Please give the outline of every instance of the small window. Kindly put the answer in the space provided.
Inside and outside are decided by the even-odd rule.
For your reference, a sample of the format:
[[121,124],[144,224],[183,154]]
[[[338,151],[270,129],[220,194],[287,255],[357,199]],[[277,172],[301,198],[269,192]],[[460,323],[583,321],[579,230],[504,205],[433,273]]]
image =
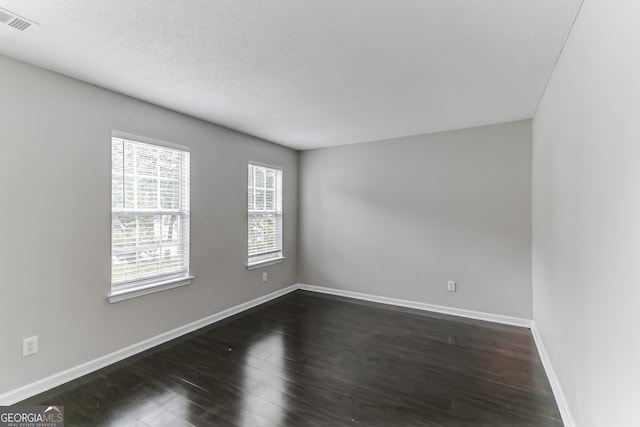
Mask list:
[[[185,147],[164,145],[125,138],[113,134],[112,141],[112,207],[111,294],[109,298],[111,302],[177,286],[188,283],[189,275],[189,263],[190,153]],[[124,298],[120,296],[134,293]]]
[[282,169],[250,163],[248,169],[248,267],[279,261],[283,259],[282,228]]

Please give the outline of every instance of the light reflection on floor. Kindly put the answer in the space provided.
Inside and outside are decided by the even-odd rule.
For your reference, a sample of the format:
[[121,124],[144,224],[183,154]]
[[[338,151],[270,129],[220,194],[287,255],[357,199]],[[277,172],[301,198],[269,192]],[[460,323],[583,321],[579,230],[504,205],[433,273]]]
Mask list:
[[167,390],[163,392],[153,392],[145,387],[140,387],[139,393],[140,399],[131,399],[137,404],[128,408],[120,408],[117,415],[109,422],[109,426],[115,427],[126,426],[148,426],[152,425],[159,426],[184,426],[189,425],[185,420],[189,419],[190,409],[191,402],[174,392]]
[[243,411],[240,420],[240,426],[267,426],[284,424],[284,409],[287,405],[287,398],[286,394],[287,386],[285,367],[285,357],[284,338],[281,331],[274,331],[255,344],[248,350],[245,356],[244,374],[243,378],[245,393],[243,400]]

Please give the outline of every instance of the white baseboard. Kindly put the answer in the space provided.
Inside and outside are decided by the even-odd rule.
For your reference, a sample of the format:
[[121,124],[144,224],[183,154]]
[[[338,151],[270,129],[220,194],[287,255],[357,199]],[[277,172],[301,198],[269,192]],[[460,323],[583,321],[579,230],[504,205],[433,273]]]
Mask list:
[[556,400],[565,427],[576,427],[570,408],[542,341],[541,337],[533,320],[506,316],[435,305],[367,294],[337,289],[304,284],[297,284],[298,289],[352,298],[374,302],[387,304],[452,315],[499,323],[529,328],[532,332],[533,338]]
[[10,391],[0,395],[0,405],[10,405],[90,373],[164,343],[254,307],[274,299],[298,289],[296,284],[230,308],[140,342],[50,376]]
[[411,301],[368,294],[318,286],[303,284],[299,284],[297,289],[352,298],[374,302],[422,310],[486,321],[529,328],[532,326],[532,320],[523,318],[513,317],[475,311]]
[[177,328],[82,364],[10,391],[0,395],[0,405],[10,405],[90,373],[164,343],[274,299],[299,289],[309,291],[410,308],[529,328],[531,329],[533,336],[564,422],[566,427],[575,427],[568,405],[545,349],[540,336],[533,322],[528,319],[492,314],[399,299],[304,284],[295,284],[290,286]]
[[545,347],[543,343],[542,338],[534,322],[531,328],[532,333],[536,346],[549,381],[563,421],[565,427],[576,427],[576,425],[569,406],[559,381]]

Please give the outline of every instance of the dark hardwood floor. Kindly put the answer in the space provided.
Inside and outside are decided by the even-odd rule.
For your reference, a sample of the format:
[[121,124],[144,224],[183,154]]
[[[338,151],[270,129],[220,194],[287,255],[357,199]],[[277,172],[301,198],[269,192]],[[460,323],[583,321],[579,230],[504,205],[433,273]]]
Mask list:
[[27,400],[20,404],[65,405],[66,426],[434,426],[471,427],[492,426],[562,426],[560,415],[530,332],[526,329],[299,291],[278,299],[158,347]]

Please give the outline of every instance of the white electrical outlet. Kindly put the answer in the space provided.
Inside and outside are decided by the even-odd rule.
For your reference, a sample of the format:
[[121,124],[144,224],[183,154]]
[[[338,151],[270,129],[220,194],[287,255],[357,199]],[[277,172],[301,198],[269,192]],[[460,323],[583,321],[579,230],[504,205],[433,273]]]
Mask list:
[[23,356],[28,356],[34,354],[38,352],[38,336],[31,336],[33,337],[25,338],[23,340]]
[[450,292],[456,292],[456,282],[454,281],[448,281],[447,285],[449,293]]
[[267,277],[267,272],[263,272],[262,277],[262,282],[267,282],[268,276]]

